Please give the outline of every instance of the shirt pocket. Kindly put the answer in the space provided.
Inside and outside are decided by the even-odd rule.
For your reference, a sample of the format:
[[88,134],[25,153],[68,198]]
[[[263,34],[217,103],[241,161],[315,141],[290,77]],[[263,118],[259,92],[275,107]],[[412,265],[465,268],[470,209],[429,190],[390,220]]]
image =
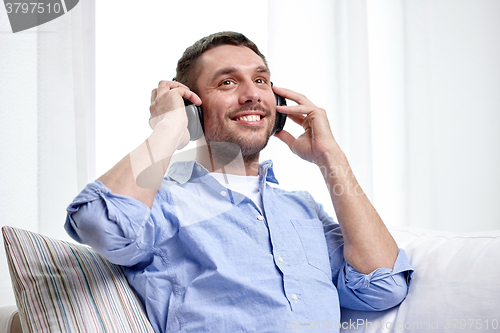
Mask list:
[[332,278],[331,269],[327,245],[322,222],[318,219],[292,219],[291,221],[301,241],[307,260],[310,265],[323,272],[331,279]]

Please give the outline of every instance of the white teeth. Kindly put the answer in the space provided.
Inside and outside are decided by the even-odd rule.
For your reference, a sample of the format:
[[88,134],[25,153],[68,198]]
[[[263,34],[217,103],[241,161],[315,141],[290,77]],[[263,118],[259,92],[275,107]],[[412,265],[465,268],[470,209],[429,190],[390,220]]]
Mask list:
[[237,121],[241,120],[246,121],[259,121],[261,117],[259,116],[261,115],[251,115],[247,116],[243,116],[236,118]]

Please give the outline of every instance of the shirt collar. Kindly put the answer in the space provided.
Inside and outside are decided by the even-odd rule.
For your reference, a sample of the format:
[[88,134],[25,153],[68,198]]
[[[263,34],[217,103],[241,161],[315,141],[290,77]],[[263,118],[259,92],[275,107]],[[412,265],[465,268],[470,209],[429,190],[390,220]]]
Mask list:
[[259,164],[259,176],[265,177],[265,180],[272,183],[279,184],[278,181],[275,176],[273,168],[273,163],[271,160],[267,160]]
[[169,169],[167,176],[170,179],[179,183],[179,184],[183,184],[192,179],[201,177],[207,174],[208,172],[202,165],[193,161],[180,161],[172,164]]
[[[180,161],[172,164],[167,174],[168,178],[181,184],[185,183],[190,180],[202,177],[208,174],[210,172],[200,164],[195,161]],[[265,180],[272,183],[279,184],[275,176],[273,169],[273,163],[271,160],[267,160],[259,164],[259,177],[265,177]]]

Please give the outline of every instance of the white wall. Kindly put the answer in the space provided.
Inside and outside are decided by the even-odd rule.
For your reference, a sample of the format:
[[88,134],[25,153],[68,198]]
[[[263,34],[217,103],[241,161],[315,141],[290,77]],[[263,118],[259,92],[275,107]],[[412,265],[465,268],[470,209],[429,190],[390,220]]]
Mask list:
[[[70,240],[63,228],[66,215],[65,210],[67,206],[88,181],[95,178],[93,119],[94,110],[93,86],[93,20],[86,15],[93,12],[92,1],[88,0],[84,5],[77,5],[72,11],[46,24],[16,34],[12,33],[4,6],[0,6],[0,196],[0,226],[7,225],[42,233],[55,238]],[[0,306],[15,304],[4,252],[2,248],[0,258]]]
[[[36,78],[37,52],[37,34],[25,34],[18,36],[0,34],[0,117],[1,121],[0,140],[0,181],[0,225],[13,225],[32,230],[36,230],[38,225],[38,198],[36,189],[38,160],[37,141],[37,82]],[[3,237],[1,242],[0,272],[0,306],[15,304],[4,249],[3,251]],[[5,12],[0,10],[0,31],[10,30],[9,23]],[[11,47],[16,47],[23,52],[14,54],[8,52]],[[35,92],[34,94],[25,92]]]

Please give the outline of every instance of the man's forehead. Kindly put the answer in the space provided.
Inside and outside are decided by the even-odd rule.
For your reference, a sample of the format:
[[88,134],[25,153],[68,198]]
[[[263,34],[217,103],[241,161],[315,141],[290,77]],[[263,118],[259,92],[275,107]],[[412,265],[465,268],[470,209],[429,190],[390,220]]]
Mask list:
[[200,67],[201,71],[213,78],[220,75],[234,73],[240,71],[247,70],[264,73],[269,73],[269,70],[261,57],[248,47],[244,46],[222,45],[223,46],[218,46],[203,53],[200,58]]

